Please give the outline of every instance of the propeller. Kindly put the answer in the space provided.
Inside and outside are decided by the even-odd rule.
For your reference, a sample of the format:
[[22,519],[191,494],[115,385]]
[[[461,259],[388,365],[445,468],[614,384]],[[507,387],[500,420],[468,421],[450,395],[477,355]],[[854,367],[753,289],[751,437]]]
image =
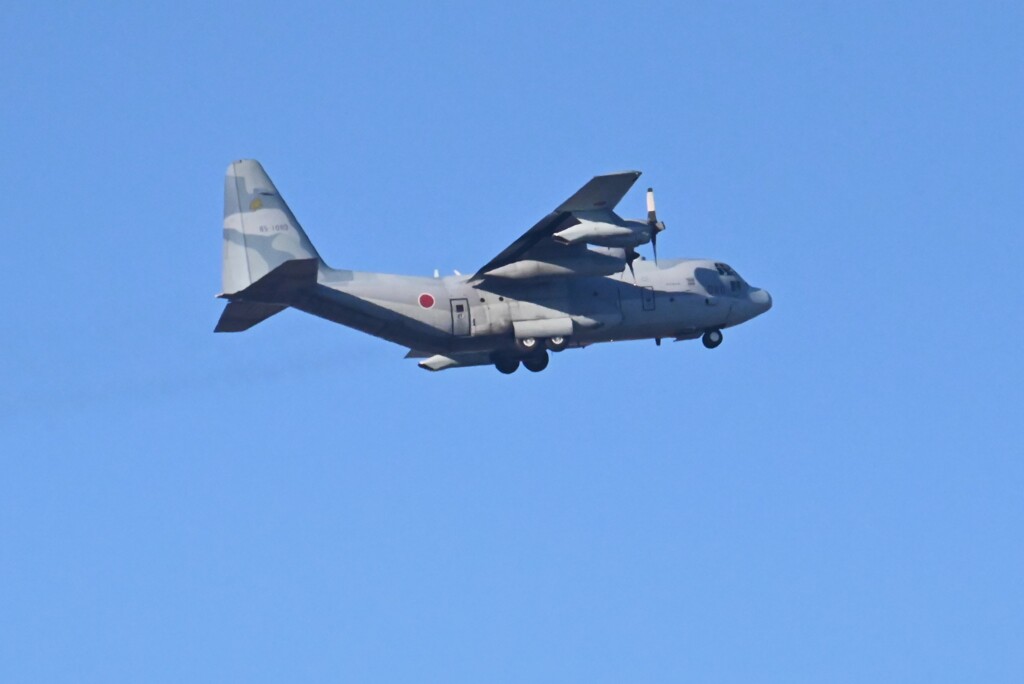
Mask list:
[[646,197],[647,209],[648,214],[647,219],[648,224],[651,228],[651,242],[656,266],[658,261],[657,254],[657,235],[666,228],[664,223],[657,220],[655,204],[654,193],[652,188],[648,188]]
[[636,283],[636,278],[633,263],[636,259],[640,257],[639,253],[633,248],[629,248],[625,250],[624,258],[633,278],[634,284]]

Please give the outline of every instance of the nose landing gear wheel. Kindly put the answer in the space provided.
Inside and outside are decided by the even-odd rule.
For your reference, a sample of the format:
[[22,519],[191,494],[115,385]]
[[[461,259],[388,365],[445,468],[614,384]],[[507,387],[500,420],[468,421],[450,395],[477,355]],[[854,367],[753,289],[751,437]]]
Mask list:
[[513,374],[519,367],[520,363],[518,359],[501,358],[495,359],[495,366],[500,373],[507,374]]
[[543,370],[548,366],[549,360],[549,356],[546,351],[543,351],[539,354],[525,358],[522,362],[525,367],[532,372],[539,372]]
[[723,340],[723,336],[721,330],[710,330],[712,331],[705,332],[702,338],[703,345],[709,349],[715,348],[721,344]]
[[559,352],[565,349],[568,342],[566,338],[562,336],[554,336],[546,340],[546,345],[548,349],[554,352]]

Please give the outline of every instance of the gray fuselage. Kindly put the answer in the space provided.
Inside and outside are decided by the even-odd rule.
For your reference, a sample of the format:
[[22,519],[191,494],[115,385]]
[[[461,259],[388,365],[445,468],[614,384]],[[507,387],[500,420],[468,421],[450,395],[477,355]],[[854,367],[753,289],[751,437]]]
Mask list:
[[518,327],[527,323],[542,334],[549,323],[553,330],[569,330],[568,345],[577,347],[607,341],[656,338],[695,339],[707,331],[738,325],[771,308],[771,299],[766,291],[748,286],[732,269],[720,262],[704,260],[664,260],[658,265],[640,259],[634,263],[635,283],[628,271],[613,276],[549,278],[536,281],[487,278],[473,282],[469,276],[416,277],[321,268],[315,285],[289,303],[295,308],[405,346],[418,352],[449,355],[470,352],[515,353]]

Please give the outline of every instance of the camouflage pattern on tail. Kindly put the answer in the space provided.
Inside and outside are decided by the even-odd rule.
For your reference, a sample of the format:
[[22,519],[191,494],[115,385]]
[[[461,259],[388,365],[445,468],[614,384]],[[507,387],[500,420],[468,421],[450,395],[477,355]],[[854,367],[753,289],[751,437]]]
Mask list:
[[318,265],[323,263],[319,255],[259,162],[252,160],[241,160],[232,163],[227,169],[224,190],[223,253],[223,294],[229,295],[243,290],[287,261],[315,259]]

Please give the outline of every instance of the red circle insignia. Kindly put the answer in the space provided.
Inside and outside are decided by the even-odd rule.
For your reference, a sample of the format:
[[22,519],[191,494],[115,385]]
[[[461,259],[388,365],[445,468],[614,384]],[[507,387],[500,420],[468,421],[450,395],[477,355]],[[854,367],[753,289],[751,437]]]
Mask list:
[[424,293],[419,296],[419,303],[422,308],[428,309],[433,307],[435,303],[435,299],[431,294]]

